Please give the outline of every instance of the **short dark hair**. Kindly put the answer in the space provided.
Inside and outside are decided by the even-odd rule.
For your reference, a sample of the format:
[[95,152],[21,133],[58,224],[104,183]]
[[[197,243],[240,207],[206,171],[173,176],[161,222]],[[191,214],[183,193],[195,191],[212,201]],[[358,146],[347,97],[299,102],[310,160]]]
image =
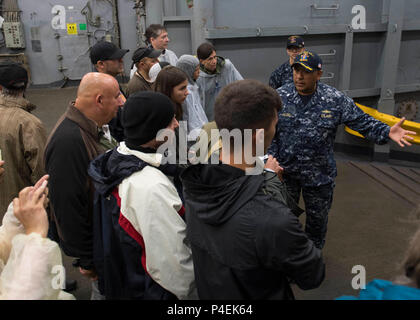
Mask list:
[[211,43],[207,42],[203,43],[197,48],[197,55],[198,59],[204,60],[208,58],[212,53],[214,51],[216,51],[214,47]]
[[216,100],[214,108],[215,120],[219,130],[226,129],[230,131],[234,129],[238,129],[242,131],[246,129],[267,129],[275,116],[276,112],[280,111],[282,107],[282,102],[278,93],[272,88],[256,80],[247,79],[233,82],[222,89]]
[[159,24],[151,24],[146,30],[145,32],[146,42],[151,45],[150,38],[157,38],[160,34],[162,30],[165,30],[166,32],[166,28],[163,25]]

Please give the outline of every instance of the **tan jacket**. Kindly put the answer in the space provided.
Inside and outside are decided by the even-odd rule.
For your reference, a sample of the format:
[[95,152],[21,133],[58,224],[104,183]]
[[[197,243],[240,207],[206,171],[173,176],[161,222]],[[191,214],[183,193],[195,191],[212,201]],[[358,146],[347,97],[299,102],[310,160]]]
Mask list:
[[144,79],[142,75],[137,72],[135,72],[135,73],[128,83],[127,90],[127,95],[131,95],[135,93],[135,92],[144,91],[152,91],[152,83]]
[[29,112],[36,108],[27,100],[23,98],[17,98],[0,95],[0,148],[4,162],[5,174],[0,180],[0,216],[3,215],[12,199],[18,195],[19,191],[25,187],[32,185],[44,174],[43,161],[43,151],[46,141],[46,131],[41,121]]

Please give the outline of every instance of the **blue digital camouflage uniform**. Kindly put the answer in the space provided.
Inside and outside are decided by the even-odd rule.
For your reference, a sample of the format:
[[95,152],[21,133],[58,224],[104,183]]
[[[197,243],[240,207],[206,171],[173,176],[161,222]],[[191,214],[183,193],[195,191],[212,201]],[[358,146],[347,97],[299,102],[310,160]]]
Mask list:
[[289,83],[293,83],[293,70],[288,60],[272,72],[272,73],[269,80],[269,84],[272,88],[276,89],[284,85]]
[[344,124],[378,144],[386,144],[389,140],[389,126],[377,120],[365,113],[355,105],[352,99],[331,86],[318,82],[316,91],[309,102],[304,105],[292,82],[277,89],[283,103],[283,109],[279,112],[276,133],[268,152],[273,155],[284,169],[284,177],[290,193],[298,203],[301,190],[304,199],[307,218],[305,231],[318,248],[323,248],[327,227],[328,212],[331,206],[335,178],[337,174],[336,164],[334,158],[333,147],[337,129],[340,124]]

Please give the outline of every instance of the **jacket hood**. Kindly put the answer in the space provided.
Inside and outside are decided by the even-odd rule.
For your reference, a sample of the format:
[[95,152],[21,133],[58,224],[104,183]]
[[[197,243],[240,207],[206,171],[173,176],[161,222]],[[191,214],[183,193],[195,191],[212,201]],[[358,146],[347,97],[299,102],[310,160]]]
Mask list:
[[178,60],[176,66],[177,67],[184,71],[187,76],[189,84],[195,84],[194,75],[195,71],[197,67],[200,64],[199,59],[191,55],[182,55]]
[[181,174],[181,178],[184,188],[185,203],[188,214],[194,214],[205,223],[212,225],[218,225],[222,224],[228,220],[250,200],[254,197],[264,182],[263,175],[245,175],[244,171],[225,164],[219,164],[215,165],[211,164],[200,164],[188,168]]
[[91,162],[88,168],[88,175],[92,178],[96,191],[105,197],[109,195],[115,187],[119,185],[124,179],[134,173],[134,172],[142,170],[148,164],[134,155],[127,155],[119,153],[116,148],[115,148],[110,151],[103,154],[98,157]]
[[179,166],[171,164],[161,164],[162,155],[155,153],[157,151],[150,149],[142,149],[142,151],[133,150],[126,147],[125,142],[121,142],[119,147],[113,149],[99,156],[90,163],[88,169],[88,173],[94,184],[96,191],[103,196],[107,197],[112,191],[116,187],[126,178],[138,171],[140,171],[148,165],[156,168],[166,175],[172,177],[178,177],[182,169]]

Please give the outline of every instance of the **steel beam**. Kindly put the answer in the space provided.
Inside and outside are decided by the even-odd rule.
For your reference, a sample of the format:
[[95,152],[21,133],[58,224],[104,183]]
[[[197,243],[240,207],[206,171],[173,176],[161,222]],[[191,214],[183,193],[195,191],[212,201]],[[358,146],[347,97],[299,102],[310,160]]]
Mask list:
[[[221,39],[238,38],[261,37],[283,36],[287,36],[291,34],[298,34],[307,35],[311,34],[315,35],[320,34],[331,34],[348,33],[351,29],[348,24],[339,24],[335,25],[307,25],[283,27],[266,27],[244,28],[231,28],[227,27],[209,28],[205,31],[205,37],[208,39]],[[370,32],[385,32],[387,29],[387,25],[382,23],[367,24],[365,31],[361,29],[351,31],[354,33],[359,32],[367,33]]]
[[151,24],[162,24],[163,20],[163,1],[161,0],[146,0],[146,5],[145,3],[146,11],[146,27],[150,25]]
[[[323,34],[332,34],[349,33],[351,30],[351,34],[358,33],[387,32],[388,28],[387,23],[367,23],[366,29],[362,29],[352,30],[348,24],[326,25],[306,25],[282,27],[265,27],[243,28],[231,28],[227,27],[207,28],[203,31],[206,39],[222,39],[239,38],[262,37],[283,36],[287,36],[291,34],[314,35]],[[420,20],[411,20],[398,25],[398,28],[403,31],[416,31],[420,30]]]
[[194,53],[198,46],[202,43],[206,41],[206,37],[208,39],[205,34],[208,30],[214,28],[214,0],[194,0],[193,13],[192,21],[191,25],[192,41],[192,48]]
[[[389,114],[394,114],[395,100],[395,92],[397,76],[402,31],[404,20],[404,14],[405,0],[391,0],[389,4],[388,25],[387,32],[381,64],[382,66],[382,70],[380,82],[381,92],[378,104],[378,111]],[[374,159],[381,160],[389,160],[390,144],[384,145],[374,145]]]
[[[163,16],[177,16],[177,1],[171,0],[163,0]],[[156,0],[152,0],[154,1]]]
[[343,63],[342,75],[340,87],[340,90],[350,90],[351,70],[352,61],[353,43],[353,32],[349,30],[350,31],[346,33],[345,38],[344,56]]
[[164,16],[163,18],[163,22],[168,21],[191,21],[192,19],[192,17],[190,16]]
[[[344,89],[340,90],[342,91],[350,97],[352,98],[369,97],[380,96],[381,90],[381,88],[376,88],[357,89],[351,90]],[[399,85],[395,87],[395,94],[404,93],[416,92],[420,91],[420,83],[411,83],[413,84],[409,84]]]

